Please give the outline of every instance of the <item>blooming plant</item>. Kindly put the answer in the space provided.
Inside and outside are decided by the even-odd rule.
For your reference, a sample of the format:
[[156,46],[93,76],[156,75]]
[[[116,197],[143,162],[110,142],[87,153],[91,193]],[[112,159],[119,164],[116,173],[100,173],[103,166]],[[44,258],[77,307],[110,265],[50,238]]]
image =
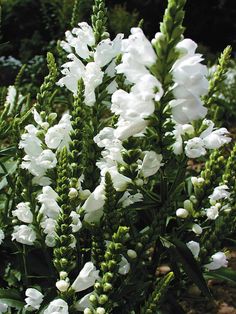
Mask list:
[[[60,45],[67,60],[62,66],[60,75],[53,54],[47,53],[49,73],[45,78],[32,107],[28,97],[20,94],[20,72],[14,86],[9,87],[7,96],[3,98],[4,109],[0,119],[1,137],[9,139],[0,152],[0,165],[2,169],[0,221],[1,265],[0,313],[23,313],[32,312],[48,314],[69,313],[156,313],[163,308],[170,314],[190,285],[195,284],[207,298],[212,297],[204,277],[227,267],[227,256],[223,250],[222,241],[235,230],[235,165],[236,147],[224,151],[224,145],[232,146],[230,135],[226,128],[217,128],[212,120],[207,116],[214,92],[218,89],[218,81],[214,78],[222,76],[222,60],[229,58],[229,47],[222,55],[220,64],[211,80],[207,81],[207,69],[200,54],[196,53],[197,44],[190,39],[183,37],[184,0],[169,0],[160,29],[153,40],[149,41],[140,27],[133,27],[127,39],[122,33],[111,39],[106,28],[106,8],[103,0],[95,0],[92,17],[92,25],[83,22],[65,33],[65,38]],[[66,99],[66,111],[61,114],[51,108],[56,108],[55,94],[59,89]],[[192,177],[188,160],[206,161],[202,171]],[[157,268],[167,264],[169,270],[165,276],[157,276]]]

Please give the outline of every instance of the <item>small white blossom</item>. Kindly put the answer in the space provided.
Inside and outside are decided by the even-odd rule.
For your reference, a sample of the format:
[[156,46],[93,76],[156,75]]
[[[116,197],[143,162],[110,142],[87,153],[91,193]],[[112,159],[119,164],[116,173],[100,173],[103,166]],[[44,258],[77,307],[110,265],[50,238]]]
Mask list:
[[64,300],[60,299],[56,299],[51,302],[50,302],[48,307],[44,310],[44,314],[69,314],[69,310],[68,305]]
[[221,185],[217,187],[216,187],[213,192],[209,197],[210,201],[217,201],[221,199],[228,199],[230,196],[230,192],[226,191],[230,188],[226,185]]
[[56,219],[60,211],[60,208],[56,201],[58,198],[59,197],[57,193],[49,186],[45,186],[42,190],[42,194],[38,195],[37,199],[42,205],[39,211],[46,215],[50,218]]
[[176,216],[180,218],[187,218],[189,214],[189,213],[186,209],[182,208],[180,208],[176,210]]
[[12,211],[12,215],[17,217],[20,221],[27,223],[32,223],[33,221],[33,215],[30,209],[30,203],[26,202],[22,202],[17,205],[16,206],[17,209]]
[[192,241],[191,241],[186,244],[187,246],[190,250],[195,258],[197,258],[199,254],[200,250],[200,246],[198,242]]
[[5,235],[2,229],[0,229],[0,245],[1,245],[5,237]]
[[6,313],[8,310],[8,305],[0,301],[0,313]]
[[36,289],[32,288],[28,288],[25,293],[26,294],[26,298],[25,301],[27,304],[25,306],[26,309],[30,311],[34,310],[38,310],[39,309],[44,297],[43,294]]
[[185,152],[187,157],[192,158],[197,158],[206,154],[206,150],[204,147],[204,143],[202,139],[198,137],[194,137],[194,138],[187,141],[185,148]]
[[67,291],[70,285],[66,280],[60,280],[56,282],[56,286],[59,291],[63,292]]
[[81,221],[80,220],[80,215],[78,214],[74,211],[73,210],[70,214],[71,219],[72,217],[72,222],[71,226],[72,228],[72,232],[75,233],[79,231],[81,229],[82,225]]
[[99,270],[96,270],[96,268],[92,262],[87,262],[82,269],[77,277],[73,283],[71,287],[75,292],[79,292],[85,290],[94,285],[95,281],[99,278],[98,272],[99,274]]
[[226,260],[226,255],[222,252],[218,252],[211,256],[212,261],[208,264],[205,265],[205,267],[209,270],[214,270],[218,269],[222,267],[227,267],[228,263],[227,258]]
[[202,234],[202,230],[201,226],[197,224],[193,224],[192,229],[193,232],[198,235]]
[[212,205],[211,207],[206,209],[206,214],[208,219],[213,220],[215,220],[219,215],[219,210],[218,206]]
[[140,174],[141,172],[142,176],[146,178],[155,174],[160,168],[163,164],[161,163],[162,159],[162,155],[157,153],[153,151],[144,151],[145,155],[140,169]]
[[126,258],[122,255],[121,262],[120,260],[119,266],[118,273],[122,275],[124,275],[128,274],[128,273],[130,270],[130,264]]
[[58,124],[53,126],[49,128],[45,136],[45,142],[48,147],[52,149],[59,149],[65,146],[69,147],[68,146],[70,141],[70,132],[72,131],[71,120],[70,122],[71,116],[68,114],[64,114]]
[[14,229],[12,235],[12,241],[15,240],[20,243],[28,245],[33,245],[35,240],[36,240],[36,234],[34,230],[29,226],[24,225],[20,225],[18,226],[14,226]]
[[105,202],[105,195],[104,188],[104,184],[100,184],[100,185],[96,187],[96,188],[89,196],[82,207],[85,211],[85,215],[84,219],[86,222],[90,222],[99,221],[103,213],[102,209]]

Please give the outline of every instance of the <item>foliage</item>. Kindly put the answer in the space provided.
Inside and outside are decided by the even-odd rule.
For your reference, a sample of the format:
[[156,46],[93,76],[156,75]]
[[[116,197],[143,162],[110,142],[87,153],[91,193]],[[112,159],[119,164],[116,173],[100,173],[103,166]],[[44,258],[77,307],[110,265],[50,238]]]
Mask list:
[[[216,71],[207,79],[207,67],[202,63],[202,56],[196,53],[197,43],[183,36],[183,27],[185,0],[169,0],[159,31],[150,42],[140,27],[133,27],[127,39],[121,33],[111,40],[107,25],[109,13],[103,0],[95,0],[92,9],[91,26],[85,22],[75,25],[75,20],[79,18],[78,1],[74,2],[72,18],[64,20],[68,3],[61,1],[50,2],[45,0],[36,3],[42,5],[43,22],[51,39],[57,39],[63,27],[72,25],[72,30],[66,32],[65,39],[54,45],[54,51],[47,54],[48,72],[38,89],[34,79],[35,72],[43,62],[40,57],[39,66],[32,62],[32,67],[23,65],[17,75],[14,84],[0,89],[0,140],[0,248],[1,266],[0,313],[22,313],[33,312],[44,314],[81,312],[85,314],[126,313],[155,313],[166,310],[172,313],[181,306],[177,303],[181,295],[194,283],[206,298],[213,297],[204,278],[221,278],[233,281],[235,276],[227,267],[227,255],[223,250],[223,241],[235,231],[235,209],[236,145],[231,144],[230,133],[224,128],[217,128],[212,120],[215,102],[222,89],[230,55],[229,46],[222,55]],[[194,160],[205,161],[205,167],[195,175],[188,165]],[[158,275],[156,271],[163,264],[171,270],[164,276]],[[33,78],[31,85],[24,84],[25,75]],[[137,15],[133,14],[129,21],[134,23]],[[124,7],[119,7],[123,15],[127,16]]]

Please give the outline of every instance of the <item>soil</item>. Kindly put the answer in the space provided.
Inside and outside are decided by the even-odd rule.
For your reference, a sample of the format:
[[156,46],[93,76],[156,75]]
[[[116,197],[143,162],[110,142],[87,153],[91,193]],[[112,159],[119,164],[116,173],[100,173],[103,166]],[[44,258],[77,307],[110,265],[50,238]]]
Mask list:
[[[194,287],[189,291],[189,295],[185,297],[181,304],[183,308],[187,314],[236,314],[236,285],[229,284],[229,282],[219,281],[213,280],[209,280],[208,285],[213,295],[214,299],[213,301],[206,301],[206,299],[200,296],[200,292],[199,292],[198,288]],[[229,259],[229,263],[228,267],[232,269],[236,270],[236,248],[230,250]]]

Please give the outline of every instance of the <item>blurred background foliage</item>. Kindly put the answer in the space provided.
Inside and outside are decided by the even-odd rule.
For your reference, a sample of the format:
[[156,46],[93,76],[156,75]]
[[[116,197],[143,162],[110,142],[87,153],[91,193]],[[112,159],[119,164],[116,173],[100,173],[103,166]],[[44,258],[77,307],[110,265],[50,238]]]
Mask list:
[[[89,22],[93,0],[0,0],[1,8],[0,51],[0,86],[7,86],[14,83],[15,78],[22,64],[27,64],[23,78],[26,90],[34,97],[47,71],[45,57],[47,51],[52,51],[58,59],[57,41],[63,38],[65,30],[72,28],[72,15],[75,2],[77,5],[74,11],[77,22],[84,21]],[[236,46],[236,9],[235,0],[188,0],[186,7],[186,15],[184,23],[187,29],[185,36],[191,38],[199,44],[199,52],[203,53],[207,63],[211,65],[215,63],[220,52],[229,44],[233,46],[233,56],[235,56]],[[128,36],[131,26],[137,26],[142,19],[144,32],[150,39],[156,34],[168,0],[106,0],[109,17],[109,30],[113,38],[116,33],[121,32]],[[221,103],[232,103],[232,94],[227,87],[227,82],[224,87],[226,96],[219,97]],[[236,89],[236,75],[231,82],[231,87]],[[235,62],[232,63],[231,69],[236,69]]]

